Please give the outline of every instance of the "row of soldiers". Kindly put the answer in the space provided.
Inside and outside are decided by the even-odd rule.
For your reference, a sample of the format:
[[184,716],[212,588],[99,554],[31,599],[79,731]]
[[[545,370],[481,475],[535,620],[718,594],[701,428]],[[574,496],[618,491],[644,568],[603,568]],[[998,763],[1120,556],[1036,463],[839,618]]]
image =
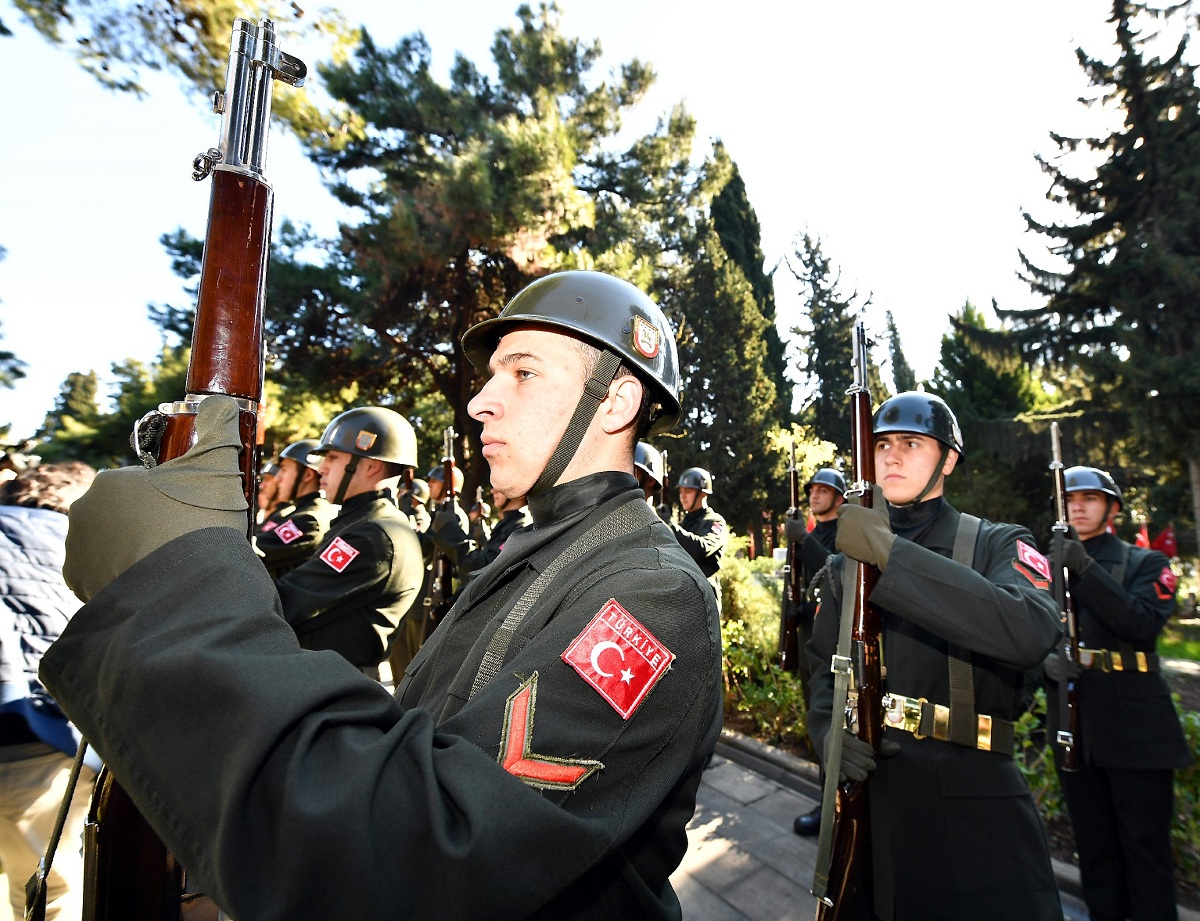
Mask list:
[[[406,418],[389,408],[374,406],[349,409],[333,419],[320,438],[293,441],[260,470],[257,525],[252,544],[279,590],[284,617],[294,628],[303,648],[336,650],[366,674],[380,678],[380,665],[386,661],[396,681],[471,576],[497,557],[511,534],[531,523],[526,497],[492,492],[494,510],[478,496],[468,508],[461,500],[465,479],[461,469],[445,458],[421,479],[413,476],[418,464],[415,432]],[[662,453],[643,440],[636,445],[634,473],[648,500],[709,581],[720,609],[721,592],[718,574],[730,533],[724,518],[708,505],[714,482],[709,471],[695,466],[681,473],[677,486],[682,518],[676,523],[662,497],[666,478]],[[448,563],[451,585],[439,586],[439,564]]]
[[[846,731],[838,779],[870,782],[872,835],[877,835],[874,902],[863,911],[881,917],[983,917],[946,887],[947,874],[968,890],[993,879],[997,885],[986,917],[1056,918],[1061,916],[1043,831],[1013,761],[1014,728],[1032,687],[1046,686],[1048,734],[1074,832],[1084,898],[1093,921],[1168,921],[1177,917],[1170,832],[1173,815],[1173,772],[1192,760],[1154,647],[1174,608],[1176,578],[1164,554],[1118,540],[1112,526],[1125,501],[1112,475],[1099,468],[1075,465],[1062,472],[1067,531],[1056,530],[1049,560],[1037,550],[1028,529],[961,515],[942,499],[943,483],[965,454],[961,433],[951,408],[933,394],[911,392],[888,399],[875,411],[876,479],[883,491],[873,510],[847,502],[847,483],[836,468],[819,469],[804,486],[813,527],[792,510],[784,525],[805,590],[785,614],[799,636],[781,647],[808,651],[782,664],[799,674],[809,710],[809,734],[818,748],[828,751],[828,734],[841,728],[830,712],[834,677],[831,671],[842,610],[844,560],[866,562],[882,572],[871,601],[881,610],[885,737],[878,752]],[[1075,655],[1059,650],[1030,663],[1052,622],[1018,616],[1018,597],[1044,597],[1057,567],[1063,574],[1077,630]],[[1072,760],[1058,739],[1065,726],[1063,703],[1070,681],[1077,711]],[[821,806],[793,820],[796,834],[817,835],[823,819]],[[1015,536],[1015,556],[1000,548]],[[993,854],[982,870],[978,853]]]

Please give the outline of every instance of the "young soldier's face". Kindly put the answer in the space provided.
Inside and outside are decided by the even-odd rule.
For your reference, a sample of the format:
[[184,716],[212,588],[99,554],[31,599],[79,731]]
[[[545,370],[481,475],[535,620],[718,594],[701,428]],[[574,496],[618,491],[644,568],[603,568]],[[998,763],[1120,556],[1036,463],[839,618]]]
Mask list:
[[[938,470],[942,451],[941,443],[930,437],[913,433],[888,433],[875,436],[876,479],[887,501],[893,505],[905,505],[917,499]],[[952,470],[957,460],[957,452],[950,451],[940,470],[940,475],[935,486],[925,494],[922,501],[942,496],[945,476]]]
[[584,357],[573,338],[543,329],[519,328],[505,334],[500,340],[489,362],[490,379],[468,405],[469,415],[483,424],[482,451],[490,466],[491,487],[511,496],[527,495],[536,482],[567,427],[579,398],[585,379]]
[[296,489],[302,470],[301,466],[295,461],[290,458],[284,458],[280,463],[280,472],[276,475],[277,491],[277,496],[281,498],[294,499],[298,494]]
[[1067,508],[1069,524],[1075,528],[1081,540],[1086,540],[1104,533],[1108,524],[1110,497],[1106,494],[1096,490],[1071,491],[1067,495]]
[[703,495],[699,489],[692,487],[679,487],[679,497],[681,508],[686,512],[690,512],[700,507]]
[[833,511],[839,503],[841,496],[834,488],[821,484],[813,484],[809,491],[809,507],[814,517],[820,518],[821,515],[826,515]]

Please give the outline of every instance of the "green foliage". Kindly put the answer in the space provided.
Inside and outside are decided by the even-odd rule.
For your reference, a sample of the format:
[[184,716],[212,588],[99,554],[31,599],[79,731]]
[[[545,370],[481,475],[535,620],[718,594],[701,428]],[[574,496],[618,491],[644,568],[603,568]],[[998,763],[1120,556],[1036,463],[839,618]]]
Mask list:
[[795,743],[806,737],[806,714],[800,681],[796,676],[779,668],[778,640],[782,585],[768,556],[749,561],[745,555],[746,539],[733,535],[721,571],[723,612],[722,617],[722,636],[724,653],[725,707],[727,717],[739,716],[755,727],[754,735],[762,741],[777,745],[786,739]]
[[[1174,801],[1175,813],[1171,828],[1171,835],[1176,867],[1176,876],[1181,886],[1200,894],[1200,762],[1194,760],[1188,768],[1177,771],[1175,775]],[[1180,710],[1181,721],[1190,751],[1200,753],[1200,712]],[[1179,707],[1179,697],[1174,695],[1175,703]]]
[[1048,827],[1053,828],[1058,827],[1056,821],[1066,816],[1066,805],[1055,767],[1052,749],[1046,740],[1046,694],[1044,688],[1038,686],[1027,709],[1015,723],[1015,759],[1028,785],[1034,801]]
[[903,352],[898,330],[892,313],[889,309],[886,313],[886,326],[888,341],[889,358],[891,363],[893,384],[897,393],[915,390],[917,385],[915,373],[908,362]]

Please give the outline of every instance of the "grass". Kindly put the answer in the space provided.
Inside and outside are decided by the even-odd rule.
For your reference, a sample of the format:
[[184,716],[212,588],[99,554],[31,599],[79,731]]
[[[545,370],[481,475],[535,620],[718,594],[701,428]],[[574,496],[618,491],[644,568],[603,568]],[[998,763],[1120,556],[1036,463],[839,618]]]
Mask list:
[[1200,618],[1179,619],[1174,617],[1167,625],[1159,640],[1158,651],[1161,656],[1196,661],[1200,661]]

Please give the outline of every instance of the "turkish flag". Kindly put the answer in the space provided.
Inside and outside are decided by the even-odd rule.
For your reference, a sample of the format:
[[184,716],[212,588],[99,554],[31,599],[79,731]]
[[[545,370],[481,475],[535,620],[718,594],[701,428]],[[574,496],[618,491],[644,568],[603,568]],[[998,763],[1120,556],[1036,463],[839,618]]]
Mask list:
[[815,528],[817,523],[811,511],[809,511],[807,516],[806,527],[807,531],[812,532]]
[[1177,543],[1173,523],[1167,526],[1150,544],[1150,547],[1163,553],[1170,558],[1178,555]]
[[1139,531],[1135,538],[1135,546],[1142,548],[1150,548],[1150,540],[1146,524],[1143,523],[1140,527]]

